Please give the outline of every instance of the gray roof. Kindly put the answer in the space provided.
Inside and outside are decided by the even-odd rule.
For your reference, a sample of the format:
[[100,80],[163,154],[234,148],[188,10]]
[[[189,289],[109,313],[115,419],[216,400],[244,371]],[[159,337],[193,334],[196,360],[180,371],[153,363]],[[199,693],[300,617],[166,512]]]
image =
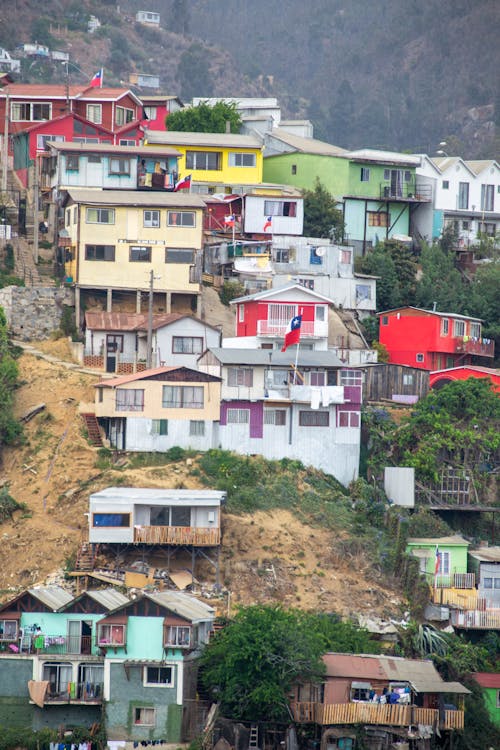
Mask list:
[[348,152],[343,148],[312,138],[308,138],[297,135],[280,128],[275,128],[265,137],[271,140],[274,138],[290,146],[292,151],[303,152],[301,153],[334,156],[347,156]]
[[175,192],[145,192],[129,190],[106,190],[71,188],[67,188],[66,192],[74,202],[89,205],[141,206],[148,207],[152,206],[159,207],[190,208],[205,208],[205,203],[198,195]]
[[481,562],[500,563],[500,549],[499,545],[494,547],[483,547],[475,550],[469,551],[469,555],[474,558]]
[[[209,350],[219,361],[223,365],[231,365],[242,364],[258,366],[274,366],[289,367],[291,363],[295,361],[296,352],[282,352],[276,349],[272,350],[233,348],[210,348]],[[301,350],[299,346],[298,359],[298,365],[304,367],[343,367],[344,364],[332,350]]]
[[156,157],[163,156],[181,156],[180,152],[170,146],[165,148],[142,146],[131,146],[115,145],[104,143],[93,144],[64,141],[66,142],[57,142],[49,141],[48,144],[52,149],[63,152],[68,151],[86,153],[102,153],[125,154],[132,154],[143,157],[148,156],[152,156]]
[[171,145],[239,148],[249,148],[254,149],[263,147],[261,139],[253,135],[249,135],[218,133],[207,133],[172,131],[162,131],[146,130],[146,138],[147,142],[152,144]]
[[109,587],[109,588],[97,590],[89,590],[86,592],[88,596],[101,605],[106,609],[110,611],[126,604],[129,603],[129,599],[123,594],[113,587]]
[[29,593],[53,611],[55,612],[69,603],[74,598],[71,594],[61,587],[56,585],[50,586],[38,586],[28,589]]
[[222,491],[209,490],[167,489],[141,488],[135,487],[110,487],[90,495],[90,501],[103,501],[107,505],[129,503],[147,503],[151,505],[183,505],[181,504],[215,506],[225,501],[226,493]]
[[145,593],[144,596],[163,607],[167,608],[181,617],[194,623],[215,619],[215,609],[187,594],[168,590],[155,593]]
[[437,545],[435,546],[444,545],[469,545],[469,542],[461,536],[457,534],[458,535],[454,535],[442,537],[422,538],[408,538],[407,541],[408,544],[416,545],[420,544],[425,545]]

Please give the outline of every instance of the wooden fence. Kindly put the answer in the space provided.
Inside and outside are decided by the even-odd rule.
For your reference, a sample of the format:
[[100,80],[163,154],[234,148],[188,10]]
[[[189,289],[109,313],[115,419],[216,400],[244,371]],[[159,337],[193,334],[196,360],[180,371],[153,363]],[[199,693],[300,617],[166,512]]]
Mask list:
[[440,721],[438,709],[424,708],[409,705],[360,703],[322,704],[312,702],[306,703],[292,703],[291,707],[295,722],[302,723],[316,723],[322,725],[334,725],[355,724],[397,726],[408,726],[418,724],[437,726],[444,730],[463,729],[464,723],[464,712],[460,710],[445,710],[444,715],[444,721]]
[[179,527],[169,526],[136,526],[134,529],[134,543],[153,544],[189,545],[200,546],[215,546],[220,544],[220,530],[216,528]]

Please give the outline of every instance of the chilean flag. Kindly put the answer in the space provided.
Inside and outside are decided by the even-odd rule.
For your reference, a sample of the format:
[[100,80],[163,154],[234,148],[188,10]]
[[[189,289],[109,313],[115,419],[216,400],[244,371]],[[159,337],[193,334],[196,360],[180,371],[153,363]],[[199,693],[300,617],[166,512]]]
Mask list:
[[234,227],[235,225],[235,214],[230,214],[232,215],[228,215],[224,216],[224,222],[225,226],[230,227]]
[[101,68],[93,77],[91,80],[89,85],[92,87],[102,87],[103,77],[103,69]]
[[263,229],[263,231],[267,231],[268,228],[272,228],[272,216],[268,216],[266,219]]
[[286,351],[287,347],[299,343],[302,319],[302,315],[297,315],[292,318],[288,324],[285,333],[284,343],[281,350],[282,352]]
[[189,189],[191,186],[191,175],[189,175],[180,180],[175,184],[174,191],[177,191],[181,189]]
[[435,557],[435,576],[436,574],[437,576],[440,571],[441,564],[441,560],[438,546],[436,546]]

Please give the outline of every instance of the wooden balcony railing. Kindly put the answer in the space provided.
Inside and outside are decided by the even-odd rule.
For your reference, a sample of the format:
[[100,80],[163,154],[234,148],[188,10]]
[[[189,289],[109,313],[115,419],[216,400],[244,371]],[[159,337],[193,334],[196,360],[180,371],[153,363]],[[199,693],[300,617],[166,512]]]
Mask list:
[[408,726],[416,724],[435,725],[439,723],[441,729],[463,729],[464,723],[464,712],[460,710],[445,710],[443,722],[439,718],[440,713],[437,709],[421,708],[411,705],[362,703],[322,704],[313,702],[305,703],[294,703],[290,704],[294,719],[297,723],[316,723],[322,725],[365,724],[395,726]]
[[443,588],[431,588],[431,598],[433,603],[456,608],[464,610],[469,609],[479,609],[483,608],[481,602],[475,589],[469,590],[465,589]]
[[139,544],[160,544],[183,545],[206,546],[216,546],[220,544],[220,529],[214,528],[180,527],[168,526],[134,526],[134,543]]
[[451,623],[454,627],[464,629],[493,629],[500,630],[500,609],[488,609],[486,610],[473,609],[469,610],[451,610]]

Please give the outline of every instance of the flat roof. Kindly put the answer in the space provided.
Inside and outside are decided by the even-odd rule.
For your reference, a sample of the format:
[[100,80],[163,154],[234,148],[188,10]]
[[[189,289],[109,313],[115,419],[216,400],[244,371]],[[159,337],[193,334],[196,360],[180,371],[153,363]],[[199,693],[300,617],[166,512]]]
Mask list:
[[60,142],[48,141],[47,144],[53,149],[61,152],[66,151],[86,153],[109,153],[126,154],[131,153],[140,156],[152,156],[156,157],[164,155],[167,156],[181,156],[180,152],[173,148],[164,148],[144,146],[133,146],[115,145],[103,143],[94,144],[82,143],[77,143],[68,141]]
[[212,506],[219,505],[225,501],[227,492],[212,490],[163,489],[151,488],[125,487],[110,487],[90,495],[90,502],[104,502],[108,505],[119,504],[126,502],[135,504],[162,505],[169,504],[186,505],[191,504]]
[[156,131],[146,129],[145,137],[148,143],[171,145],[216,147],[259,149],[263,146],[261,139],[253,135],[249,135],[218,133],[206,133],[175,131]]
[[[284,352],[277,350],[230,348],[210,348],[209,350],[223,365],[242,364],[269,366],[288,368],[295,361],[296,353]],[[299,366],[308,367],[333,367],[338,368],[346,366],[332,350],[303,350],[299,349],[297,362]]]
[[64,189],[73,202],[91,205],[102,205],[151,207],[163,207],[203,209],[206,205],[202,198],[197,195],[178,192],[145,192],[130,190],[106,190],[73,188],[69,187]]

